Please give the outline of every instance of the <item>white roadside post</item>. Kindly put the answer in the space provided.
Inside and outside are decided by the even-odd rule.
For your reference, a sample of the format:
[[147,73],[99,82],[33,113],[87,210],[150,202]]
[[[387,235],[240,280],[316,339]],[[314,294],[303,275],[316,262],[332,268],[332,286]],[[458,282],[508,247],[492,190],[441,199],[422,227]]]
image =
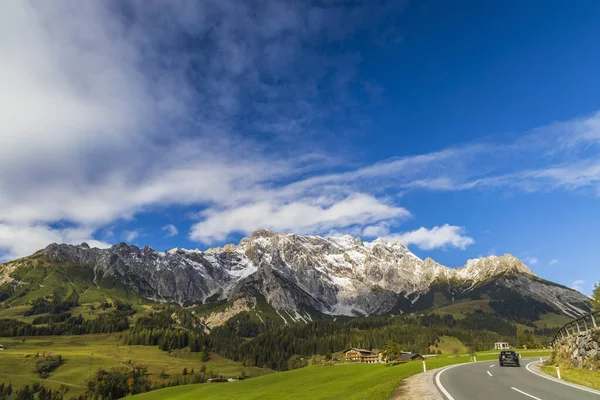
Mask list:
[[476,357],[477,356],[473,356],[474,362],[477,362]]
[[558,379],[561,380],[560,368],[557,365],[556,370]]
[[427,372],[426,365],[426,363],[424,359],[423,361],[423,372]]

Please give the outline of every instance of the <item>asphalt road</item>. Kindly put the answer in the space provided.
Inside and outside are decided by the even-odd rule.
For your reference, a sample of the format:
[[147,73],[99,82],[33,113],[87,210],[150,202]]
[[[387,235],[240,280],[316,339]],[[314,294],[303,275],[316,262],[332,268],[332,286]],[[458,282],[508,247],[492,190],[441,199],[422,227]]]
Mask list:
[[508,399],[523,400],[600,400],[600,392],[594,393],[553,381],[537,375],[525,367],[536,359],[521,359],[521,367],[500,367],[497,361],[489,361],[458,365],[442,370],[435,375],[434,379],[438,388],[447,400],[504,400]]

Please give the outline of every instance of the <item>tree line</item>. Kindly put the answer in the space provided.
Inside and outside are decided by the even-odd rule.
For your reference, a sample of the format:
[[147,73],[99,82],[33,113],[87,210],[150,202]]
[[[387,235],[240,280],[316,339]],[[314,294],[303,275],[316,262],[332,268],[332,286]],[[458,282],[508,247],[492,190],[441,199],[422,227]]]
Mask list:
[[39,326],[33,324],[11,319],[0,319],[0,337],[39,336],[62,335],[76,335],[120,332],[128,329],[130,325],[128,320],[129,312],[124,312],[116,311],[111,313],[101,314],[95,320],[84,319],[81,315],[75,316],[71,316],[62,322],[57,323],[51,322],[47,325]]

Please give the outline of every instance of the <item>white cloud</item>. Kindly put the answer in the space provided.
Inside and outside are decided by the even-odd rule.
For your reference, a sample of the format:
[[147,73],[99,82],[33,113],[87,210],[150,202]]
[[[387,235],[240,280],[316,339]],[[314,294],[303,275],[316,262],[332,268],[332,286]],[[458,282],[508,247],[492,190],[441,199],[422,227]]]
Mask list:
[[572,284],[572,289],[579,291],[583,290],[582,289],[582,287],[585,283],[585,281],[583,280],[575,280]]
[[168,224],[164,226],[163,225],[162,230],[166,232],[166,236],[164,237],[172,237],[178,235],[179,231],[178,231],[177,227],[172,224]]
[[53,229],[43,225],[8,225],[0,222],[0,248],[6,249],[6,253],[0,258],[0,260],[10,260],[16,258],[30,255],[35,251],[43,248],[52,243],[80,244],[84,242],[88,243],[91,247],[105,248],[111,245],[91,238],[93,231],[87,228],[75,228]]
[[390,230],[389,226],[385,223],[381,223],[381,224],[374,225],[370,225],[364,228],[362,234],[363,236],[368,237],[375,237],[375,238],[384,236],[388,234]]
[[328,232],[335,228],[345,228],[356,224],[367,225],[390,219],[398,219],[410,217],[410,213],[404,208],[385,204],[371,196],[360,194],[354,194],[339,200],[328,201],[320,198],[315,201],[288,201],[266,200],[223,210],[208,210],[202,213],[203,220],[192,227],[190,234],[191,239],[207,243],[225,240],[231,232],[240,232],[246,234],[260,228],[265,228],[277,231],[290,231],[298,233],[323,233]]
[[523,260],[527,263],[531,265],[535,265],[539,263],[539,259],[535,257],[526,256]]
[[554,265],[559,264],[559,260],[555,259],[552,259],[549,263],[549,265]]
[[446,224],[442,226],[436,226],[430,229],[422,227],[416,230],[399,234],[390,235],[385,239],[391,239],[398,240],[407,245],[414,245],[423,250],[430,250],[438,248],[443,248],[452,247],[459,248],[464,250],[466,247],[475,243],[473,238],[463,235],[465,229],[461,227]]
[[134,230],[132,231],[125,231],[123,234],[124,237],[126,242],[130,243],[134,241],[135,239],[139,237],[139,232],[138,232]]

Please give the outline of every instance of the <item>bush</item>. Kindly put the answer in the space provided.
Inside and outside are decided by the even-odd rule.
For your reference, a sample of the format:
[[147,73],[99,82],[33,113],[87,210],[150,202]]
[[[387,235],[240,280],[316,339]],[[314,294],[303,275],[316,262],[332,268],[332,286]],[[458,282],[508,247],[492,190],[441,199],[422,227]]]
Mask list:
[[64,361],[61,355],[44,354],[37,360],[35,368],[35,372],[39,374],[41,378],[45,379],[50,376],[48,375],[55,370],[64,363]]
[[288,361],[288,370],[291,370],[301,368],[307,366],[307,362],[305,358],[303,358],[298,355],[293,355]]

